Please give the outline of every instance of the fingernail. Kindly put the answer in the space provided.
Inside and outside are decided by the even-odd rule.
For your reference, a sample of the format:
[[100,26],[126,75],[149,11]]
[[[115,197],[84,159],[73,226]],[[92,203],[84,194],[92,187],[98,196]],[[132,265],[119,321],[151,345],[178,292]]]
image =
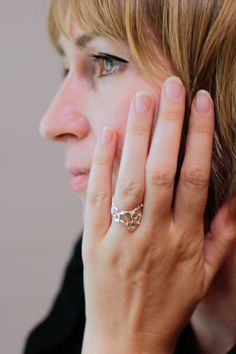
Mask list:
[[206,91],[205,90],[201,90],[197,92],[195,103],[195,106],[197,113],[202,114],[206,114],[209,112],[211,104],[210,98],[210,94]]
[[181,97],[182,89],[183,86],[181,81],[180,78],[176,77],[177,76],[172,76],[167,79],[165,83],[165,89],[166,97],[171,100],[177,100]]
[[101,145],[106,146],[110,144],[112,140],[113,136],[113,134],[111,130],[107,127],[104,127],[101,135],[101,140],[100,138]]
[[138,92],[136,96],[135,103],[135,108],[137,113],[143,115],[147,114],[149,111],[151,107],[152,103],[152,98],[148,93],[144,92]]

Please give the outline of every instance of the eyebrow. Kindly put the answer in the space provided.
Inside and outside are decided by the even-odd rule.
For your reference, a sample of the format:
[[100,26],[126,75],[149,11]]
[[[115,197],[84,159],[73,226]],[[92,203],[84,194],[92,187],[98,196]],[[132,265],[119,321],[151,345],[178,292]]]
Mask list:
[[83,34],[83,35],[77,37],[75,41],[75,45],[80,49],[84,49],[88,44],[88,43],[92,41],[95,37],[94,35]]
[[[91,41],[97,37],[97,36],[85,34],[82,34],[75,39],[74,43],[77,48],[81,50],[84,50]],[[63,56],[65,56],[65,52],[60,43],[57,43],[56,47],[59,54]]]

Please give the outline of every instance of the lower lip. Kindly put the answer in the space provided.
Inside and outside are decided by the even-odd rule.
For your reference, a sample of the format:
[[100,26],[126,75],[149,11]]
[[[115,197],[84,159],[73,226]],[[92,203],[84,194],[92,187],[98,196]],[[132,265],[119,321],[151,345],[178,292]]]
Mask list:
[[89,174],[80,174],[82,175],[75,176],[71,178],[70,185],[73,191],[77,191],[86,187],[88,182]]

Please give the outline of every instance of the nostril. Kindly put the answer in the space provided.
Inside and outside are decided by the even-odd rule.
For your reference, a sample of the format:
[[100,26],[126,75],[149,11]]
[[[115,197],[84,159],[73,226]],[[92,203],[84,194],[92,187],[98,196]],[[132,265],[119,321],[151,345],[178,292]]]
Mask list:
[[68,134],[62,134],[55,136],[54,141],[59,142],[64,142],[66,138],[66,135]]
[[66,142],[70,139],[77,139],[76,135],[70,133],[67,133],[63,134],[59,134],[55,136],[53,140],[57,142]]

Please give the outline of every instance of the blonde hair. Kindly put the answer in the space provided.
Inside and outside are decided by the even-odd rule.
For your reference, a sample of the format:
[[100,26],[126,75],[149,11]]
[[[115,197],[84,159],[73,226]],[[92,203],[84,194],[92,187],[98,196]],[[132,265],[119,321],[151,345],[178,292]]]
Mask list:
[[206,210],[206,218],[209,223],[213,215],[220,205],[236,191],[236,4],[235,0],[190,0],[186,1],[180,0],[52,0],[48,20],[50,38],[56,47],[61,32],[69,38],[71,25],[76,24],[87,33],[103,36],[125,42],[129,47],[133,57],[148,80],[154,77],[161,70],[165,72],[163,64],[166,58],[174,73],[182,79],[187,92],[186,113],[178,166],[177,179],[179,175],[184,153],[188,124],[188,120],[191,101],[197,90],[204,89],[210,92],[215,104],[215,131],[212,160],[212,167],[209,194]]

